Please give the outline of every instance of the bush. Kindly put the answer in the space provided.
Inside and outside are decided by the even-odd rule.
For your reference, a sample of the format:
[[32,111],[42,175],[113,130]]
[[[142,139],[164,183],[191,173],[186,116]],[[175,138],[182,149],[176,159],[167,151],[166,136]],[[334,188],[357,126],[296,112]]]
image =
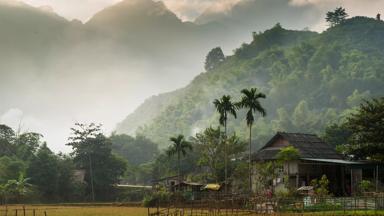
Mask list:
[[335,204],[329,203],[322,202],[324,203],[318,203],[310,206],[306,206],[304,209],[304,211],[308,212],[321,211],[328,211],[341,210],[342,208],[343,207],[339,204]]
[[145,196],[143,200],[143,206],[146,207],[154,207],[159,204],[159,205],[169,203],[171,198],[171,193],[163,189],[154,192],[150,195]]
[[329,211],[342,210],[342,208],[341,204],[339,204],[329,203],[324,200],[323,202],[315,203],[311,205],[305,206],[302,200],[293,199],[289,200],[284,200],[284,199],[280,201],[280,206],[279,210],[283,212],[310,212],[325,211]]
[[359,186],[359,190],[361,193],[368,192],[374,189],[374,185],[371,181],[367,180],[363,180],[359,183],[358,188]]

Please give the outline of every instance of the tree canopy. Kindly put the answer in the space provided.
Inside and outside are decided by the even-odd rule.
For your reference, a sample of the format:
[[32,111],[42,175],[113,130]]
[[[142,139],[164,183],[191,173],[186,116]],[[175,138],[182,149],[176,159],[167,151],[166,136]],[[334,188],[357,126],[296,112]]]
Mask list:
[[375,99],[364,101],[356,111],[347,117],[346,126],[351,134],[349,141],[349,145],[347,145],[347,153],[352,156],[356,159],[370,159],[375,160],[384,161],[384,143],[383,139],[384,133],[384,97],[380,97]]
[[72,131],[72,136],[68,139],[71,141],[67,144],[73,148],[73,155],[76,166],[80,169],[86,170],[85,180],[88,184],[88,190],[93,199],[104,199],[108,197],[108,192],[113,184],[118,183],[119,179],[124,173],[126,169],[126,162],[112,153],[112,144],[109,138],[103,135],[100,130],[101,125],[92,124],[76,124],[76,127],[71,129]]
[[330,23],[331,26],[334,26],[339,24],[343,22],[348,17],[348,13],[347,15],[345,8],[339,7],[332,11],[327,12],[326,17],[326,21]]
[[224,53],[220,47],[215,47],[217,48],[212,49],[207,55],[205,62],[205,69],[206,71],[210,71],[214,69],[220,65],[225,59]]

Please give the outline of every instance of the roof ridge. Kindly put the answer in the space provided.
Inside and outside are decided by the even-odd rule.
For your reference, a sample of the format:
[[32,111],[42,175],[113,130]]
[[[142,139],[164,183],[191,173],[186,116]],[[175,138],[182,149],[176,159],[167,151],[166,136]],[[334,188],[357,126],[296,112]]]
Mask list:
[[318,135],[316,134],[305,133],[293,132],[289,132],[279,131],[276,133],[281,134],[286,134],[297,135],[301,135],[314,136],[318,137]]

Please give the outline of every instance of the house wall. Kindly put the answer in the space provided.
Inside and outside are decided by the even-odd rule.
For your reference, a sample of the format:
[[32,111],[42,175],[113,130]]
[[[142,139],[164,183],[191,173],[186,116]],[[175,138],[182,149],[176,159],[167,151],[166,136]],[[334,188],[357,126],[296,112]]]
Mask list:
[[279,147],[279,148],[288,146],[289,144],[289,143],[286,139],[282,138],[280,138],[278,139],[269,146],[270,147]]
[[287,176],[288,174],[292,176],[292,175],[296,175],[299,172],[298,161],[292,161],[288,162],[285,162],[284,165],[284,172]]

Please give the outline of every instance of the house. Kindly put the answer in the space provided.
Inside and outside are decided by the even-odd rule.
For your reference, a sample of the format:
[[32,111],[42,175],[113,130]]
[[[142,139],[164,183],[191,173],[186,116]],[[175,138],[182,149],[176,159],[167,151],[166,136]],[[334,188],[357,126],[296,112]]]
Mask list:
[[184,178],[182,177],[178,178],[180,177],[178,175],[174,176],[171,176],[158,179],[152,180],[152,183],[153,187],[160,186],[165,188],[170,191],[172,191],[175,185],[179,184],[179,181]]
[[72,175],[72,178],[74,182],[79,183],[84,183],[85,181],[85,177],[86,171],[81,169],[77,169],[76,171],[75,169]]
[[[277,160],[277,155],[281,149],[288,146],[292,146],[299,150],[300,156],[296,161],[285,162],[280,174],[283,176],[288,176],[288,184],[293,187],[299,188],[303,186],[309,186],[312,179],[320,179],[322,175],[326,175],[330,182],[329,187],[330,192],[336,195],[355,195],[358,191],[358,185],[361,180],[370,180],[375,186],[377,193],[383,183],[383,164],[379,164],[365,161],[353,161],[345,160],[343,156],[336,152],[334,148],[326,143],[316,135],[311,134],[293,133],[279,132],[274,136],[256,153],[252,157],[253,164]],[[282,184],[283,179],[282,177],[272,183],[275,187],[278,184]],[[254,176],[257,175],[257,170],[254,170]]]

